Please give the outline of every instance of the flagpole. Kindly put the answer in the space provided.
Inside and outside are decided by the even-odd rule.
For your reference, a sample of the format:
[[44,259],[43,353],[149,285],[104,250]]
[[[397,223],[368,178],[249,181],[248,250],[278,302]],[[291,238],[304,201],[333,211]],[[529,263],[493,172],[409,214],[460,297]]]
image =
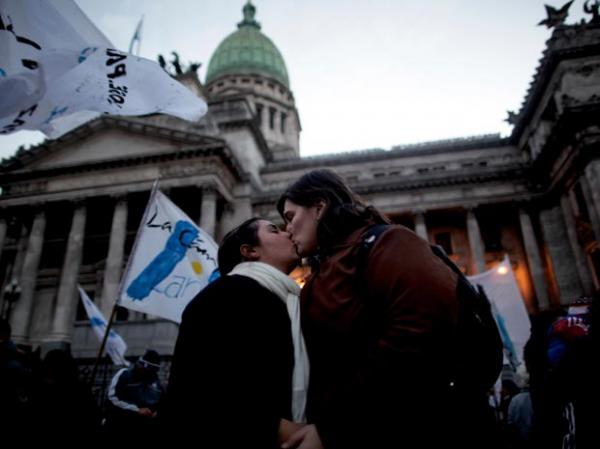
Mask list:
[[[90,381],[93,385],[97,371],[98,366],[104,350],[111,326],[116,315],[117,308],[119,304],[119,300],[122,294],[123,284],[127,278],[130,269],[131,259],[129,256],[126,266],[125,271],[121,279],[116,300],[115,301],[110,317],[107,324],[105,332],[92,372]],[[152,186],[150,196],[134,241],[133,247],[130,254],[135,254],[139,240],[140,232],[148,216],[150,207],[155,197],[158,190],[158,185],[160,177],[157,177]]]
[[[154,182],[151,191],[149,199],[136,234],[135,238],[130,255],[136,254],[137,246],[138,248],[142,228],[146,222],[147,218],[149,214],[150,206],[153,202],[158,191],[158,185],[160,177],[157,177]],[[126,266],[125,270],[120,282],[116,304],[118,304],[120,298],[122,294],[123,285],[129,273],[131,267],[132,257],[129,257]]]
[[110,330],[117,311],[117,302],[115,302],[109,319],[106,328],[101,344],[100,348],[98,352],[90,378],[90,383],[93,388],[97,371],[97,370],[104,351]]

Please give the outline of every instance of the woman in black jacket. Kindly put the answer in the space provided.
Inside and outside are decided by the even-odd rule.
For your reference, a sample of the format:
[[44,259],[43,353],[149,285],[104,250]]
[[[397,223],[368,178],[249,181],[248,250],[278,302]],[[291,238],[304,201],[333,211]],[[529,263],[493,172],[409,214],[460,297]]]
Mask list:
[[226,235],[220,247],[218,255],[221,277],[209,285],[194,298],[184,311],[177,341],[162,415],[170,438],[181,437],[183,441],[192,441],[196,447],[248,447],[275,448],[299,426],[291,421],[303,421],[308,379],[308,366],[299,322],[298,285],[286,275],[297,265],[298,257],[288,234],[266,220],[252,218]]

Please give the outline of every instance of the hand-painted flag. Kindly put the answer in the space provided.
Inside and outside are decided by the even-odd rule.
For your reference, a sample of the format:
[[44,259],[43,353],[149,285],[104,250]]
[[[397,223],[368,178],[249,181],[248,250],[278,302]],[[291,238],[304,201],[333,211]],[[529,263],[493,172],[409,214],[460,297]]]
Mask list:
[[217,256],[218,246],[208,234],[201,229],[182,211],[163,194],[157,190],[151,195],[144,218],[138,233],[121,286],[119,304],[130,309],[166,318],[180,323],[182,313],[186,305],[214,278],[217,272]]
[[[99,339],[102,343],[107,327],[107,322],[103,315],[81,287],[78,286],[80,296],[87,314],[92,328]],[[129,362],[125,358],[125,354],[127,346],[123,339],[113,330],[111,329],[107,338],[104,351],[110,356],[114,364],[128,366]]]
[[193,122],[206,113],[207,105],[203,100],[171,77],[154,62],[117,50],[83,13],[72,0],[0,0],[0,112],[0,134],[6,134],[25,129],[39,129],[52,139],[95,116],[92,112],[116,115],[142,115],[152,113],[171,114]]

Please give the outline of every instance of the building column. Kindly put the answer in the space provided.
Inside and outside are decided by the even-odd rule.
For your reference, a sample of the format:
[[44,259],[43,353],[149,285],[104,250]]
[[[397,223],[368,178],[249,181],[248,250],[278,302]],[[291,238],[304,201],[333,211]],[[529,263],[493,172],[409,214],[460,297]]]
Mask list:
[[425,221],[425,217],[424,212],[416,212],[415,217],[415,230],[416,234],[420,236],[422,238],[427,241],[429,241],[428,234]]
[[482,242],[480,230],[476,217],[472,209],[467,209],[467,228],[470,250],[477,273],[483,273],[486,269],[484,248]]
[[540,212],[540,220],[545,241],[547,245],[555,278],[559,290],[560,300],[561,304],[569,304],[574,300],[581,296],[583,292],[577,271],[575,258],[570,244],[562,212],[560,206],[555,206]]
[[127,217],[128,213],[127,204],[127,200],[125,196],[117,198],[113,215],[109,245],[109,249],[106,261],[102,290],[102,297],[98,307],[108,321],[117,297],[123,261],[124,249],[127,227]]
[[85,231],[86,217],[86,208],[85,204],[77,204],[73,214],[71,229],[69,234],[66,252],[59,285],[55,310],[53,312],[53,321],[51,331],[51,340],[71,343],[72,329],[77,309],[77,304],[79,295],[77,287],[77,283],[82,260]]
[[1,257],[7,230],[7,222],[5,218],[0,218],[0,259],[1,261]]
[[593,232],[596,240],[600,241],[600,216],[597,212],[594,202],[593,195],[591,190],[590,185],[586,176],[582,176],[579,180],[584,198],[589,214]]
[[43,247],[46,218],[44,210],[40,210],[36,214],[34,218],[20,275],[21,296],[16,303],[15,308],[10,318],[14,340],[18,342],[24,342],[28,339],[29,325],[33,310],[39,264]]
[[201,207],[201,215],[199,225],[201,229],[214,238],[216,223],[216,212],[217,192],[212,188],[208,188],[204,187],[202,192]]
[[591,161],[585,169],[585,176],[582,180],[582,189],[586,200],[596,239],[600,241],[600,168],[598,167],[599,163],[595,161]]
[[544,310],[548,309],[550,305],[548,291],[541,257],[534,232],[530,216],[524,209],[519,209],[519,217],[522,235],[530,273],[537,299],[539,309]]
[[577,237],[576,224],[574,218],[569,196],[564,194],[561,198],[561,205],[563,216],[565,221],[566,229],[570,244],[576,263],[576,267],[584,294],[591,295],[594,289],[592,278],[589,269],[586,255],[580,245]]

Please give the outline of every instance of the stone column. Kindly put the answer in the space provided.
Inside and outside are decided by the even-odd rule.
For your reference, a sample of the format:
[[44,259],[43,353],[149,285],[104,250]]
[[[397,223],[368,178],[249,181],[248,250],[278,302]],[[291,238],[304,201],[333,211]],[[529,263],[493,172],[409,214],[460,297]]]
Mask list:
[[127,227],[127,201],[126,197],[119,197],[116,202],[114,210],[109,243],[109,249],[106,261],[102,290],[102,296],[99,307],[107,320],[109,318],[116,300],[120,281]]
[[538,309],[543,310],[548,309],[550,305],[548,291],[542,261],[530,217],[528,213],[522,209],[519,209],[519,216],[524,245],[531,277],[538,302]]
[[484,249],[481,237],[480,229],[475,215],[472,209],[468,209],[467,212],[467,228],[470,250],[471,254],[473,258],[477,273],[481,273],[486,270]]
[[428,234],[425,221],[425,217],[424,212],[416,212],[415,217],[415,230],[416,234],[420,236],[422,238],[427,241],[429,241]]
[[27,340],[28,336],[30,320],[33,310],[39,264],[43,247],[46,218],[44,209],[36,213],[29,236],[27,248],[24,259],[20,277],[21,296],[17,301],[11,316],[12,331],[15,341],[19,342],[23,342]]
[[561,198],[561,205],[563,216],[565,221],[566,229],[569,241],[576,263],[576,267],[584,294],[591,295],[594,289],[593,283],[588,264],[587,256],[581,247],[578,241],[575,221],[569,196],[564,194]]
[[559,291],[561,304],[568,304],[583,294],[583,292],[577,271],[575,258],[572,251],[560,206],[555,206],[540,212],[540,220],[544,237],[549,253],[554,274]]
[[85,234],[86,212],[86,205],[82,203],[77,205],[74,211],[60,281],[55,309],[53,313],[53,321],[51,331],[51,339],[55,341],[70,342],[72,334],[73,323],[77,309],[77,304],[79,297],[77,286],[78,277],[82,259],[84,238]]
[[596,240],[600,241],[600,175],[597,168],[595,170],[595,162],[591,162],[585,169],[585,176],[580,179],[582,189],[588,209],[589,214]]
[[5,218],[0,218],[0,259],[1,257],[3,248],[6,235],[7,227],[7,222]]
[[209,187],[202,190],[201,215],[199,225],[201,229],[214,238],[216,222],[216,209],[217,193],[214,189]]

